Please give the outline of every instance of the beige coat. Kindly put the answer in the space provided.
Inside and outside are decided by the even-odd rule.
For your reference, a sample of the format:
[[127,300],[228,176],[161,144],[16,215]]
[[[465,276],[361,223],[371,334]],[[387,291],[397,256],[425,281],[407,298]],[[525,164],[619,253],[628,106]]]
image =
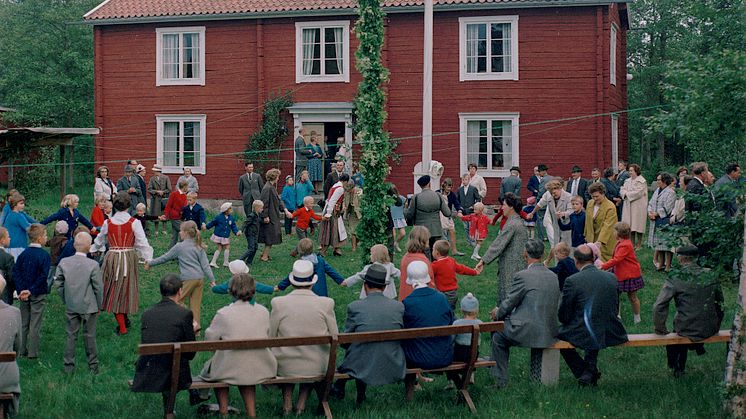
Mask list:
[[[276,376],[277,368],[277,361],[269,348],[252,350],[231,350],[217,351],[205,364],[199,376],[202,381],[222,382],[234,385],[254,385]],[[210,325],[205,332],[205,340],[231,340],[262,339],[269,338],[270,323],[268,310],[264,306],[239,300],[218,310]]]
[[620,190],[620,195],[623,200],[622,218],[621,221],[629,224],[632,232],[644,233],[646,229],[647,216],[648,194],[647,183],[643,176],[638,176],[634,179],[630,178],[626,179]]
[[[339,333],[334,310],[334,302],[331,298],[318,296],[309,289],[296,289],[287,295],[273,298],[271,302],[272,308],[270,319],[270,336],[275,337],[288,337],[317,336]],[[316,345],[312,346],[283,347],[272,348],[278,364],[277,377],[283,377],[295,376],[308,377],[326,374],[329,352],[329,345]]]

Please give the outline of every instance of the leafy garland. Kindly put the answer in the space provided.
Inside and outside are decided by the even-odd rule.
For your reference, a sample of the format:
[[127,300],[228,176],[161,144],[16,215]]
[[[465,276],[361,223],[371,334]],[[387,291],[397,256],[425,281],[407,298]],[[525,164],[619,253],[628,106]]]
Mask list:
[[269,169],[277,166],[279,162],[279,151],[282,141],[288,135],[288,130],[286,122],[282,116],[284,110],[293,104],[292,96],[287,92],[283,94],[270,95],[264,104],[263,112],[262,125],[260,129],[249,137],[244,155],[245,162],[254,162],[257,172],[261,173]]
[[373,245],[387,242],[387,207],[394,201],[388,197],[389,186],[386,182],[390,169],[388,161],[394,145],[389,139],[389,134],[382,128],[387,115],[384,109],[386,97],[381,85],[388,81],[389,71],[382,65],[381,52],[384,41],[384,13],[380,5],[380,0],[358,0],[358,19],[355,25],[355,32],[360,44],[356,53],[356,67],[363,77],[359,84],[355,102],[356,123],[355,128],[357,140],[362,144],[361,158],[359,162],[361,172],[365,179],[364,193],[361,200],[362,219],[358,226],[356,233],[362,247],[362,256],[367,263],[369,250]]

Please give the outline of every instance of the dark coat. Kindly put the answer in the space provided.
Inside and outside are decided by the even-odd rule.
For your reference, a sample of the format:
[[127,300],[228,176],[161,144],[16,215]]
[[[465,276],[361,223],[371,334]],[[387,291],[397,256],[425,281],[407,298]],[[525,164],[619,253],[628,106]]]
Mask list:
[[264,182],[260,174],[252,172],[251,174],[246,173],[241,176],[240,175],[238,187],[242,200],[244,206],[252,204],[254,200],[257,200],[261,198],[261,192],[264,186]]
[[476,188],[470,185],[466,188],[464,188],[463,185],[459,187],[457,192],[459,201],[461,205],[463,214],[466,215],[473,213],[473,207],[476,202],[481,202],[481,197],[478,192]]
[[[282,228],[284,224],[284,214],[285,208],[277,192],[275,185],[267,181],[262,190],[261,196],[264,206],[263,211],[259,214],[262,220],[259,237],[259,242],[268,245],[274,245],[282,243]],[[269,218],[269,223],[264,223],[263,218]]]
[[574,262],[572,258],[567,257],[557,262],[556,266],[548,268],[557,275],[560,291],[564,290],[564,284],[566,280],[569,276],[573,275],[579,272],[576,267]]
[[[404,328],[434,327],[452,325],[454,318],[453,313],[445,296],[435,289],[429,287],[417,288],[403,300],[405,308],[404,315]],[[453,359],[453,336],[448,336],[438,337],[422,338],[403,341],[402,343],[408,367],[417,367],[429,369],[442,367],[450,364]]]
[[[374,343],[356,343],[347,347],[344,359],[338,370],[364,382],[369,385],[381,385],[399,381],[404,378],[406,367],[404,352],[399,341],[389,341]],[[387,298],[380,292],[368,293],[367,298],[352,302],[347,307],[347,316],[344,333],[353,333],[386,330],[398,330],[404,328],[403,317],[405,308],[401,302]]]
[[558,338],[568,342],[581,349],[600,349],[621,344],[628,340],[624,327],[617,316],[619,301],[617,290],[617,280],[613,273],[598,270],[594,265],[586,265],[580,272],[569,277],[565,282],[562,294],[562,299],[559,309],[559,319],[561,323]]
[[[619,190],[620,190],[618,185],[612,181],[606,178],[603,178],[599,181],[605,186],[606,190],[605,194],[608,199],[613,202],[615,198],[620,198]],[[591,199],[590,195],[589,193],[586,200],[588,201]]]
[[[141,319],[141,344],[195,341],[195,336],[193,329],[193,316],[191,311],[180,306],[170,299],[164,298],[163,300],[144,312]],[[137,361],[134,380],[131,390],[135,392],[162,392],[170,389],[172,356],[168,355],[148,355],[140,357]],[[194,358],[195,353],[183,353],[181,358],[178,390],[188,389],[192,381],[189,361]]]
[[13,293],[15,290],[15,284],[13,280],[13,269],[15,261],[12,255],[1,249],[0,250],[0,274],[2,274],[6,281],[6,286],[4,290],[0,295],[0,301],[3,301],[12,306],[13,297]]
[[624,183],[630,176],[629,172],[627,170],[623,170],[618,173],[616,181],[617,186],[620,188],[624,185]]
[[[584,199],[584,207],[586,203],[587,205],[588,200],[587,195],[588,197],[587,190],[590,183],[587,179],[580,178],[578,184],[577,192],[577,196],[579,196]],[[566,181],[566,191],[571,193],[573,179],[571,178]]]
[[451,217],[451,211],[446,200],[443,196],[430,189],[425,189],[413,197],[411,202],[405,213],[409,216],[414,213],[414,225],[426,227],[430,233],[431,237],[442,237],[442,224],[440,218],[441,213],[447,217]]
[[512,175],[502,179],[500,190],[500,199],[504,199],[506,193],[513,193],[516,197],[520,197],[521,181],[519,177]]
[[536,175],[532,175],[528,181],[526,186],[527,190],[531,193],[531,195],[538,198],[539,192],[539,186],[541,182],[540,178]]

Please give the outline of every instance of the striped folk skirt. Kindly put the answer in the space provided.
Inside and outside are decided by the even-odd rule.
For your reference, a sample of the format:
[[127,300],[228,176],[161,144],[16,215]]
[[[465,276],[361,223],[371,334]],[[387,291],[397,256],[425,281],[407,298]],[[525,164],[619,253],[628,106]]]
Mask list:
[[134,249],[110,249],[105,256],[102,268],[102,274],[104,285],[103,310],[107,312],[116,313],[137,313],[139,303],[138,280],[138,258]]
[[322,219],[319,226],[319,241],[321,246],[330,246],[336,249],[340,244],[339,235],[338,220],[338,216],[333,216],[328,219]]

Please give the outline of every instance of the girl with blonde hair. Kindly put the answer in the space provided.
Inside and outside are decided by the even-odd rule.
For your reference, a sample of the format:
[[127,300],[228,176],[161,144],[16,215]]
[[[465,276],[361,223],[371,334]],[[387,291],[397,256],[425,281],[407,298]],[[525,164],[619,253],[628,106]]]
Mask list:
[[[395,267],[391,261],[388,249],[384,244],[377,244],[370,248],[370,264],[366,265],[361,271],[345,279],[340,285],[346,287],[353,285],[363,280],[369,268],[375,264],[381,265],[386,271],[386,285],[383,291],[383,295],[391,299],[395,299],[397,295],[394,278],[399,278],[401,275],[401,271]],[[360,293],[360,300],[368,297],[363,286]]]
[[60,206],[61,208],[55,213],[46,218],[39,223],[46,225],[54,221],[65,221],[68,225],[68,230],[67,237],[70,238],[77,227],[79,222],[85,226],[93,233],[97,231],[96,227],[93,226],[88,219],[81,215],[77,208],[79,204],[79,197],[74,194],[67,194],[62,200]]

